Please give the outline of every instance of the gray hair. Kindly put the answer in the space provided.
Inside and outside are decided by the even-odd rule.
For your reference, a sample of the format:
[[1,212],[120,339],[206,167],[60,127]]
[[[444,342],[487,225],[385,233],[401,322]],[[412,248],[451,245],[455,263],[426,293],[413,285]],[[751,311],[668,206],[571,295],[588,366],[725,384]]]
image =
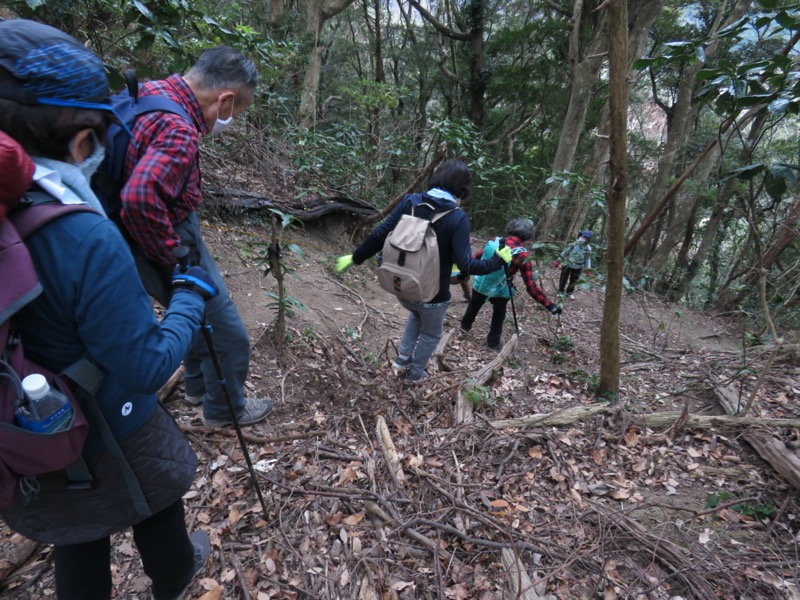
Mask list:
[[534,225],[530,219],[520,218],[516,218],[508,221],[506,228],[506,234],[519,237],[523,241],[532,240],[535,234]]
[[226,88],[255,90],[258,80],[258,72],[255,64],[236,50],[227,46],[220,46],[203,51],[194,66],[186,72],[185,77],[194,81],[202,88],[212,90]]

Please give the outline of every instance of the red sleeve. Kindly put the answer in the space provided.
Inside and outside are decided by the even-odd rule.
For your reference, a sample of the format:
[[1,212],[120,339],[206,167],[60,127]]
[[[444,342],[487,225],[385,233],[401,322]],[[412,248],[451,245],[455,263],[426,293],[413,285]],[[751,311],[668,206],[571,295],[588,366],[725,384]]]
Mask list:
[[147,145],[143,154],[136,163],[121,193],[122,207],[121,215],[122,221],[133,239],[143,248],[147,256],[159,263],[170,265],[176,262],[171,251],[180,244],[180,238],[174,231],[168,205],[184,193],[187,179],[196,168],[195,164],[199,142],[196,131],[186,124],[181,118],[165,114],[163,119],[172,121],[173,127],[163,127]]
[[533,276],[533,272],[530,261],[526,260],[529,256],[528,252],[523,252],[513,256],[512,260],[512,264],[509,270],[510,276],[519,271],[529,294],[535,300],[547,308],[551,303],[542,290],[535,282]]

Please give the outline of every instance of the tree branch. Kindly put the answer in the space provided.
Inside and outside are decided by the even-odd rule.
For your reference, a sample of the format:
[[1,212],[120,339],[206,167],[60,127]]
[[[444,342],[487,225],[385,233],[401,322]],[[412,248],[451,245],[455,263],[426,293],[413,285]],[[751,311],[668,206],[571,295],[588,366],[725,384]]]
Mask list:
[[447,37],[459,41],[470,41],[470,34],[454,31],[442,23],[432,14],[419,4],[417,0],[409,0],[409,2],[425,20],[431,23],[438,32]]

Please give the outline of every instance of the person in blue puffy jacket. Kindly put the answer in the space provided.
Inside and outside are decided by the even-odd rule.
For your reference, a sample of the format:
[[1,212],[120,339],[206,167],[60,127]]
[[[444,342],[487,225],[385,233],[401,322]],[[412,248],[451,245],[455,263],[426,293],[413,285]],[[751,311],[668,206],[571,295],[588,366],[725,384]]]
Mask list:
[[[200,327],[206,300],[217,294],[203,270],[195,267],[174,277],[175,293],[162,321],[157,321],[128,247],[115,225],[105,217],[88,181],[103,158],[105,133],[110,119],[114,119],[104,67],[99,59],[77,40],[49,26],[26,20],[0,21],[0,130],[15,140],[32,159],[35,190],[27,192],[27,201],[83,204],[95,210],[65,213],[32,233],[26,241],[43,292],[13,315],[28,358],[57,373],[88,354],[105,375],[93,397],[125,460],[113,457],[100,433],[102,428],[84,406],[90,429],[83,455],[92,477],[90,489],[70,489],[57,478],[41,480],[39,489],[0,510],[3,520],[12,529],[33,540],[54,545],[56,596],[59,600],[109,600],[112,595],[110,536],[130,526],[155,600],[180,599],[210,554],[209,538],[204,532],[187,533],[182,498],[194,479],[198,459],[172,418],[158,403],[155,393],[178,367]],[[135,503],[128,483],[138,481],[145,503]],[[19,199],[3,195],[4,209],[11,210]],[[3,161],[14,161],[13,154],[3,153]],[[132,477],[124,477],[125,464],[132,470]],[[20,170],[20,176],[30,177],[30,170]]]

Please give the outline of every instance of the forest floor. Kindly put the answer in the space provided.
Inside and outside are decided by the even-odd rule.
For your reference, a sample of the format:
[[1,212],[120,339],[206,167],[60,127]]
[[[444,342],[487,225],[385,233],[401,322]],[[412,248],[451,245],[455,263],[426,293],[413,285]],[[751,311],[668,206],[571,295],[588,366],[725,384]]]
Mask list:
[[[390,370],[407,313],[378,286],[371,266],[365,265],[338,275],[332,272],[335,257],[348,252],[348,219],[332,217],[285,234],[304,251],[305,259],[292,261],[297,276],[287,278],[287,292],[305,306],[287,321],[288,337],[279,348],[273,338],[274,310],[268,307],[276,282],[258,267],[269,233],[249,216],[205,221],[204,230],[252,337],[251,392],[272,396],[276,407],[266,422],[244,429],[267,504],[263,515],[233,430],[203,428],[199,409],[184,403],[181,385],[165,401],[196,450],[201,463],[193,487],[185,496],[189,527],[209,532],[214,549],[204,574],[191,585],[188,599],[427,599],[578,598],[685,599],[800,598],[800,501],[796,492],[744,439],[761,418],[800,418],[800,367],[796,358],[776,361],[742,427],[672,418],[650,427],[648,417],[689,410],[690,416],[723,414],[713,388],[746,400],[766,356],[749,347],[743,359],[742,333],[732,321],[635,293],[624,296],[621,327],[622,387],[617,402],[599,402],[592,393],[598,377],[602,290],[580,290],[557,320],[520,293],[516,305],[521,331],[514,347],[483,386],[470,386],[469,379],[499,354],[484,345],[491,307],[484,307],[470,335],[458,332],[465,305],[456,286],[445,325],[452,335],[423,384],[406,384]],[[51,549],[36,545],[0,583],[0,597],[14,600],[54,597]],[[113,576],[116,599],[149,600],[149,587],[129,531],[113,538]],[[24,542],[3,528],[0,569],[13,563]],[[800,442],[796,428],[767,428],[792,454]],[[454,403],[458,392],[472,401],[474,419],[457,423]],[[556,271],[544,271],[544,290],[553,297]],[[521,424],[499,422],[535,414],[551,416]],[[509,319],[503,340],[513,344],[514,325]]]

